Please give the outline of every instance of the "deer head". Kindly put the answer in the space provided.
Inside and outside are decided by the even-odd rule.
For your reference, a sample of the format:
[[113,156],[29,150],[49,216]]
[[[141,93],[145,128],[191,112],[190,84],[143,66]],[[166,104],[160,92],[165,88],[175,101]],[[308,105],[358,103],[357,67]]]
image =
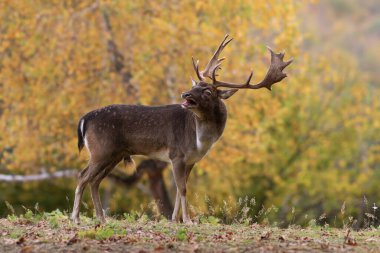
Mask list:
[[[240,89],[255,89],[266,88],[270,91],[273,84],[279,82],[287,76],[286,74],[282,72],[292,61],[292,59],[286,62],[283,61],[285,53],[274,53],[268,46],[271,56],[271,62],[265,78],[260,82],[256,84],[250,84],[254,72],[251,72],[248,78],[244,83],[238,84],[231,83],[220,81],[216,79],[216,72],[221,69],[222,62],[225,58],[218,58],[221,52],[232,40],[227,33],[219,46],[206,66],[204,70],[200,71],[199,68],[199,61],[195,61],[192,57],[193,66],[199,81],[192,80],[193,86],[190,91],[182,93],[182,98],[186,100],[182,104],[183,108],[191,110],[197,114],[206,112],[213,109],[213,105],[218,104],[223,99],[227,99]],[[218,89],[223,87],[228,88],[233,88],[231,89]],[[206,81],[207,77],[211,82]]]
[[239,89],[235,89],[221,90],[216,88],[204,82],[200,82],[196,83],[193,79],[193,86],[191,90],[187,92],[182,93],[181,97],[185,100],[181,105],[184,108],[190,110],[194,113],[201,118],[203,118],[210,114],[214,111],[216,107],[220,107],[222,102],[221,99],[227,99],[235,93]]

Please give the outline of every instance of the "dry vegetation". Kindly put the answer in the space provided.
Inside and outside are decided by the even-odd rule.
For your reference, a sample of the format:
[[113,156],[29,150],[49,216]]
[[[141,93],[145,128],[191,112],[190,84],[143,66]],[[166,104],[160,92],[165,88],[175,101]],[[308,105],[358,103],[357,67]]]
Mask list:
[[76,252],[80,251],[93,252],[164,252],[168,251],[175,252],[179,251],[190,252],[244,252],[248,251],[269,252],[317,251],[332,252],[378,252],[380,248],[380,238],[378,229],[373,228],[357,231],[349,229],[337,229],[326,226],[321,227],[311,224],[305,228],[294,226],[284,229],[272,226],[256,224],[237,224],[226,225],[222,224],[214,217],[202,217],[193,225],[187,225],[169,222],[165,219],[151,220],[145,215],[131,214],[126,214],[120,219],[108,218],[107,225],[98,225],[97,221],[86,217],[82,217],[82,225],[75,225],[70,222],[66,215],[59,211],[40,214],[28,210],[24,215],[18,216],[11,215],[6,219],[0,219],[0,251],[5,252]]

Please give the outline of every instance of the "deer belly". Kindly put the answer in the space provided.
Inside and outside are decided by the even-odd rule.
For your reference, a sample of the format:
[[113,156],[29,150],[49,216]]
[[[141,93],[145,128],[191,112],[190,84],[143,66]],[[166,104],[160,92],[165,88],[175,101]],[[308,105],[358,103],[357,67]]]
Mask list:
[[160,161],[170,162],[169,154],[169,150],[168,149],[164,149],[162,150],[158,150],[160,151],[153,152],[147,155],[149,157],[153,159],[162,160]]

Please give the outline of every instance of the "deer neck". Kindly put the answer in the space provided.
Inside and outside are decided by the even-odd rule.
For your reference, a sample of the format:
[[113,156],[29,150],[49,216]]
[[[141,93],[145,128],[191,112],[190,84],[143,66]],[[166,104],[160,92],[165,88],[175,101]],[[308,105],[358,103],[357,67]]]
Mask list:
[[221,100],[219,104],[211,113],[207,114],[207,117],[201,117],[195,116],[196,138],[196,146],[198,151],[203,153],[208,151],[211,147],[220,137],[223,133],[227,117],[227,111],[224,104]]

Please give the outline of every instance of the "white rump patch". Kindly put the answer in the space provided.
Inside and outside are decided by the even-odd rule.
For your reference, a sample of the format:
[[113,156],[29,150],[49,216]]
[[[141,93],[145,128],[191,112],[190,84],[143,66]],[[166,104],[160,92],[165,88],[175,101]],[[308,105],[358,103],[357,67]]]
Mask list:
[[80,124],[80,128],[82,136],[83,139],[84,135],[83,137],[84,129],[84,119],[82,119]]

